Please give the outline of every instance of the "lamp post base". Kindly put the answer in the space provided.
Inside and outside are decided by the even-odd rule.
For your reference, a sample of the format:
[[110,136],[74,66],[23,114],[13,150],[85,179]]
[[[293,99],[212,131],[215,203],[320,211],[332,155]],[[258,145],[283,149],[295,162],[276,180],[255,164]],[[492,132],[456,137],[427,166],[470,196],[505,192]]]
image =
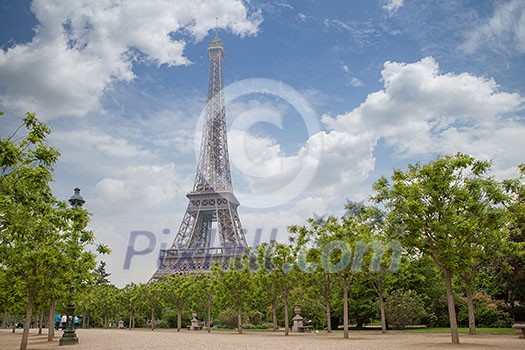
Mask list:
[[59,345],[73,345],[78,344],[78,338],[75,331],[74,324],[74,314],[75,308],[73,304],[69,304],[67,307],[67,320],[66,329],[65,329],[63,334],[59,341]]
[[79,341],[74,330],[71,331],[66,329],[63,335],[59,340],[59,344],[60,346],[65,345],[71,345],[78,344],[78,340]]

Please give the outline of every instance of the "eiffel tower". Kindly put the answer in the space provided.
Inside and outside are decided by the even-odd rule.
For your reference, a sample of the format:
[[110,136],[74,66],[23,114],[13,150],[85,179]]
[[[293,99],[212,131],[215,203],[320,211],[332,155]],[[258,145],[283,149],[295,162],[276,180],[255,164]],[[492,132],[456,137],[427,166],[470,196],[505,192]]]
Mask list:
[[[171,249],[160,250],[159,261],[159,267],[151,280],[155,280],[165,275],[206,272],[210,270],[211,266],[215,261],[225,266],[232,257],[246,253],[246,242],[237,210],[239,203],[233,193],[228,150],[226,126],[225,104],[224,100],[222,70],[222,61],[225,55],[223,45],[216,32],[213,40],[209,43],[207,51],[210,59],[208,92],[199,161],[193,188],[187,195],[189,203]],[[220,243],[217,247],[210,247],[214,232],[217,231]],[[213,222],[217,223],[217,229],[212,229]]]

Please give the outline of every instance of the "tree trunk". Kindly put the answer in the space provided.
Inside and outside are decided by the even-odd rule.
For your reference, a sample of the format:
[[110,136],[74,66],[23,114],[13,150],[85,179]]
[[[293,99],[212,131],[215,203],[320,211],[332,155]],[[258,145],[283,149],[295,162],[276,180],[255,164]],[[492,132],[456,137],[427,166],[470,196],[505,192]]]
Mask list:
[[278,327],[277,314],[277,301],[275,298],[272,302],[272,315],[273,327],[273,331],[277,331]]
[[331,320],[331,310],[330,306],[329,301],[327,301],[325,302],[326,308],[327,326],[327,333],[332,333]]
[[152,307],[151,312],[151,331],[153,331],[155,327],[155,319],[154,310]]
[[35,291],[31,289],[29,292],[28,296],[28,300],[26,306],[25,320],[24,325],[21,343],[20,346],[20,350],[25,350],[27,349],[27,345],[29,334],[29,328],[31,321],[33,303],[35,295]]
[[211,309],[212,297],[211,292],[209,295],[208,293],[207,308],[207,323],[208,327],[207,330],[209,334],[211,331]]
[[50,299],[50,305],[48,317],[48,341],[53,341],[54,337],[55,325],[55,321],[56,303],[56,299],[53,295]]
[[474,308],[473,296],[471,284],[470,280],[467,279],[465,280],[466,284],[466,297],[468,309],[469,327],[469,335],[475,335],[476,333],[475,317]]
[[16,328],[17,316],[16,312],[13,312],[13,316],[12,329],[12,333],[15,333]]
[[386,317],[385,309],[385,305],[383,295],[382,285],[382,281],[383,280],[380,279],[373,281],[372,284],[378,296],[379,303],[380,307],[380,312],[381,322],[382,334],[386,334],[387,332]]
[[331,319],[330,296],[330,276],[327,274],[325,274],[324,287],[323,295],[324,297],[326,310],[327,322],[327,333],[331,333],[332,332]]
[[2,327],[6,327],[7,323],[7,313],[8,315],[7,311],[4,311],[2,325]]
[[444,276],[447,298],[448,309],[449,315],[449,319],[451,332],[452,344],[459,344],[459,338],[455,306],[454,296],[452,284],[452,278],[451,273],[446,267],[442,267],[442,269]]
[[284,293],[284,299],[283,297],[284,304],[285,322],[285,336],[288,336],[289,334],[289,324],[288,305],[288,291],[285,290]]
[[38,335],[42,335],[42,331],[44,320],[44,308],[41,309],[41,310],[39,322],[39,328]]
[[132,329],[133,319],[133,310],[130,310],[130,314],[128,328],[130,330]]
[[237,307],[238,329],[238,333],[241,334],[242,334],[242,327],[241,302],[240,298],[238,298],[237,303]]
[[386,316],[385,309],[385,305],[382,291],[381,291],[377,294],[379,294],[380,314],[381,318],[381,322],[382,334],[386,334],[387,333]]
[[344,339],[349,338],[349,325],[348,304],[348,299],[349,285],[347,281],[345,281],[344,284],[343,288],[344,306]]
[[86,310],[84,314],[83,321],[83,328],[89,328],[89,311]]
[[181,321],[182,323],[181,314],[181,307],[179,307],[181,306],[177,307],[177,331],[180,332],[181,328]]

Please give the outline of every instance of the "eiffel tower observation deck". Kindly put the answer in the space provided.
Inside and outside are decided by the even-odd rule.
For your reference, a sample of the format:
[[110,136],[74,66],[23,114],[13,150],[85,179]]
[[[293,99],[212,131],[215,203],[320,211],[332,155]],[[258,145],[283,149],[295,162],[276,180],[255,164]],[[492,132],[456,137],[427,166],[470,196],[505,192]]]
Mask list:
[[[151,279],[154,280],[166,275],[206,272],[210,270],[211,265],[215,262],[225,265],[232,257],[245,254],[247,245],[237,210],[239,203],[234,194],[232,185],[228,150],[225,105],[223,89],[222,64],[225,55],[223,45],[216,32],[214,39],[209,43],[208,52],[210,60],[208,92],[200,153],[193,189],[187,196],[189,203],[174,241],[170,249],[160,251],[158,269]],[[218,235],[219,245],[214,247],[210,246],[214,232]],[[214,223],[216,223],[216,229],[212,229]]]

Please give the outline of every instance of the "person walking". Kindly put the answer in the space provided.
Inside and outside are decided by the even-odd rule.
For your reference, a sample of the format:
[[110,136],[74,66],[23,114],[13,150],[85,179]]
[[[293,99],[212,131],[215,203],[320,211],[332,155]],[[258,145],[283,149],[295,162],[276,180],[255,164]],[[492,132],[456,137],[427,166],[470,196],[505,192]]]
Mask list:
[[74,318],[74,328],[77,329],[79,325],[79,320],[78,316],[75,315]]
[[64,315],[61,318],[61,322],[62,330],[65,330],[66,329],[67,317],[68,316]]
[[55,330],[58,330],[60,326],[61,320],[62,318],[60,314],[56,314],[55,319]]

